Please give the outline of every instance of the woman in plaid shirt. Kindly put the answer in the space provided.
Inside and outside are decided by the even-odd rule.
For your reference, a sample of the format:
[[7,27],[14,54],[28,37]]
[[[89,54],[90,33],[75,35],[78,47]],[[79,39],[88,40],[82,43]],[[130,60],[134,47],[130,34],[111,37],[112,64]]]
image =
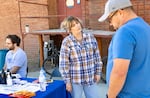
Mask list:
[[73,98],[80,98],[83,96],[82,95],[83,90],[86,97],[87,98],[100,98],[98,89],[99,87],[98,85],[100,78],[102,70],[102,66],[101,59],[98,47],[97,42],[95,38],[92,34],[83,32],[83,30],[82,32],[83,26],[78,18],[72,16],[68,16],[61,24],[61,28],[63,28],[69,32],[69,34],[62,42],[61,48],[60,51],[59,65],[59,69],[64,80],[66,84],[66,87],[67,91],[71,92]]

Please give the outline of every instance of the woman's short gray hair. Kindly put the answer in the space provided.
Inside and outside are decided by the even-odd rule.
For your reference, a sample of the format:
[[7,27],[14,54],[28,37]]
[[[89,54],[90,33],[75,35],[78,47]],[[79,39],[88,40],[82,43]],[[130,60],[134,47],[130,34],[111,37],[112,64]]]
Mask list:
[[72,16],[68,16],[70,17],[65,18],[62,22],[60,26],[61,29],[64,29],[68,32],[70,32],[74,21],[78,23],[80,23],[80,24],[83,29],[83,26],[81,20],[79,18]]

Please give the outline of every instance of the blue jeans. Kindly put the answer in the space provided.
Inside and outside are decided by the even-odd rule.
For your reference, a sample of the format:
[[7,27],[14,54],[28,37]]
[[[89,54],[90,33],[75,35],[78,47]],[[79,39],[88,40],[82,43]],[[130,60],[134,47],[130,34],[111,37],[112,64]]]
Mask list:
[[96,83],[92,85],[84,85],[76,84],[72,84],[72,90],[71,95],[72,93],[72,98],[82,98],[82,95],[83,91],[86,97],[87,98],[100,98],[100,96],[99,87],[97,83]]

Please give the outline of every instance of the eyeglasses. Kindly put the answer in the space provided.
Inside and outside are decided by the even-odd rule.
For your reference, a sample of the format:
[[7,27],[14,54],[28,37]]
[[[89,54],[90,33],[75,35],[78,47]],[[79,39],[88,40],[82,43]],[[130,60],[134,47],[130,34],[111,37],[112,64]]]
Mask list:
[[118,11],[118,10],[114,12],[108,16],[108,22],[111,23],[113,17]]

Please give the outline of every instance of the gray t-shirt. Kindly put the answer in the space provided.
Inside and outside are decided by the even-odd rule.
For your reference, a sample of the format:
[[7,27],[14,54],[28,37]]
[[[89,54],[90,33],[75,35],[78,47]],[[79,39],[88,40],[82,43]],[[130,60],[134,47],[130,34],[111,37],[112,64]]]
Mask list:
[[7,69],[11,70],[13,66],[17,66],[21,68],[17,71],[17,75],[18,74],[22,77],[26,77],[27,71],[27,57],[25,52],[20,48],[14,53],[10,50],[11,51],[8,51],[7,55],[6,53],[5,64],[7,65]]

